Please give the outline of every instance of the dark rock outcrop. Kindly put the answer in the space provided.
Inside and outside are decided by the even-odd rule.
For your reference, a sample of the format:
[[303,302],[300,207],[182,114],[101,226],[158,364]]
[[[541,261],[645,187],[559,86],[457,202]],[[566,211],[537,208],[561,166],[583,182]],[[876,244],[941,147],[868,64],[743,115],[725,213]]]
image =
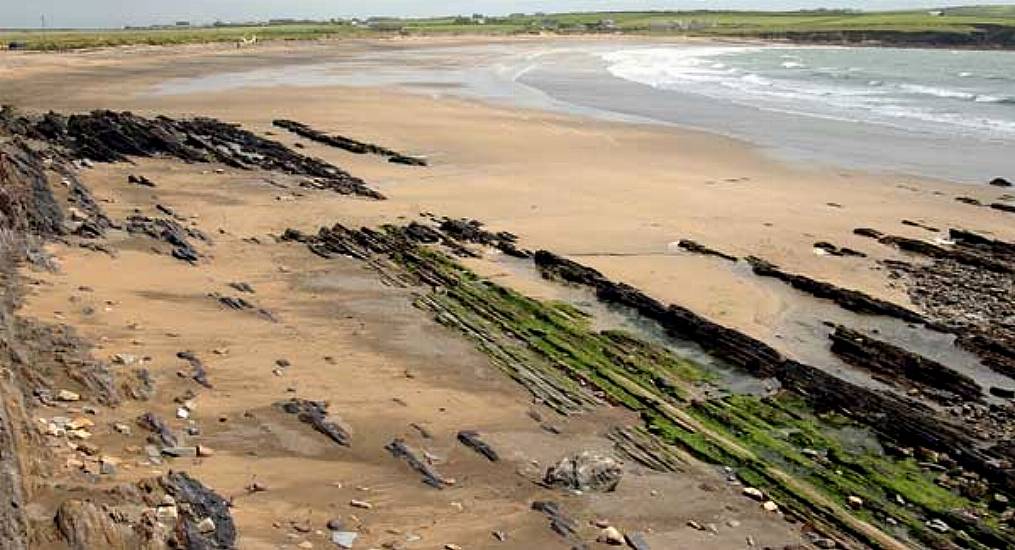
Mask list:
[[402,154],[375,144],[358,141],[344,136],[328,134],[314,129],[305,124],[290,120],[280,119],[272,121],[274,126],[283,128],[308,139],[357,154],[373,154],[385,157],[392,163],[416,166],[427,166],[427,161],[423,159]]
[[686,239],[681,239],[678,243],[679,247],[691,252],[699,254],[715,256],[730,261],[735,262],[739,259],[737,257],[709,247],[692,240]]
[[925,323],[926,319],[920,314],[906,308],[868,295],[858,291],[841,288],[830,283],[813,279],[802,275],[789,273],[768,262],[755,257],[746,258],[756,275],[775,278],[785,282],[795,288],[819,298],[831,300],[843,308],[857,313],[873,315],[882,315],[900,319],[908,322]]
[[828,336],[832,341],[831,350],[847,362],[874,373],[876,377],[903,388],[913,388],[923,391],[935,399],[944,403],[952,403],[958,400],[979,401],[983,399],[983,389],[972,379],[944,365],[921,356],[840,325]]
[[988,182],[988,185],[999,187],[1012,187],[1013,184],[1005,178],[997,177],[999,178],[995,178]]
[[105,162],[126,162],[132,157],[170,156],[184,161],[205,163],[218,162],[237,169],[260,169],[316,178],[318,186],[342,194],[351,194],[376,199],[384,199],[382,195],[369,187],[360,179],[326,162],[297,153],[278,142],[266,139],[234,125],[209,118],[180,119],[176,120],[167,117],[145,118],[131,113],[100,110],[85,114],[75,114],[68,117],[54,113],[35,118],[9,114],[1,125],[9,130],[29,138],[42,139],[66,149],[74,158]]
[[351,435],[337,423],[329,419],[327,403],[320,401],[314,401],[296,398],[277,404],[286,413],[296,415],[300,421],[310,425],[317,431],[326,436],[338,445],[348,447],[351,443]]

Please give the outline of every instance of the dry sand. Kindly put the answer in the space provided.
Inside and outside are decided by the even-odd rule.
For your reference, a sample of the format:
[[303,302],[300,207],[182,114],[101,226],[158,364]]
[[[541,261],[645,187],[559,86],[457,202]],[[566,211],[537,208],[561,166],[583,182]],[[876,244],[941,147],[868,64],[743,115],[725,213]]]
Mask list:
[[[772,342],[792,293],[734,270],[722,261],[668,252],[668,243],[687,237],[736,255],[758,255],[788,269],[905,304],[908,298],[872,266],[891,251],[850,233],[858,224],[922,238],[928,232],[899,224],[904,217],[942,228],[959,226],[1013,241],[1011,215],[954,202],[958,194],[994,201],[998,190],[779,163],[737,141],[697,132],[602,121],[375,89],[338,87],[284,87],[177,96],[152,96],[145,91],[164,78],[340,57],[353,48],[406,47],[365,43],[273,45],[241,52],[221,47],[116,50],[54,55],[2,56],[2,100],[29,109],[77,110],[112,107],[147,114],[215,116],[294,144],[363,178],[390,199],[375,203],[312,190],[297,198],[264,182],[270,174],[225,172],[161,160],[85,170],[84,179],[116,219],[159,202],[177,209],[214,240],[199,268],[150,253],[142,240],[117,242],[118,257],[55,245],[52,251],[62,266],[59,274],[27,273],[38,281],[21,314],[71,324],[97,344],[97,357],[126,353],[148,358],[159,385],[155,400],[101,412],[101,422],[127,422],[149,408],[171,419],[187,383],[174,374],[185,366],[174,354],[188,348],[207,361],[214,388],[196,398],[201,442],[217,450],[214,457],[177,463],[235,502],[241,548],[293,547],[304,539],[324,548],[323,527],[334,516],[361,530],[363,549],[416,534],[424,538],[411,547],[438,548],[453,542],[468,548],[500,547],[489,534],[494,528],[509,533],[508,547],[544,548],[563,545],[528,504],[551,493],[531,483],[542,467],[571,450],[609,447],[601,433],[610,425],[637,420],[616,409],[575,420],[554,419],[565,433],[551,436],[529,417],[530,398],[462,340],[412,308],[405,291],[384,286],[354,261],[324,261],[299,246],[276,243],[269,236],[290,227],[311,231],[325,224],[368,225],[414,218],[421,212],[475,218],[519,235],[521,245],[571,255],[664,301],[679,303],[715,320]],[[744,548],[747,535],[760,545],[782,546],[800,539],[794,526],[766,515],[709,468],[690,464],[685,475],[665,476],[634,470],[616,494],[581,498],[554,495],[583,519],[605,516],[624,528],[646,530],[654,548]],[[310,143],[270,126],[279,116],[432,159],[430,168],[402,167]],[[341,449],[271,405],[292,396],[326,400],[353,432],[353,448]],[[432,490],[382,449],[395,436],[439,456],[438,469],[459,482],[447,491]],[[223,310],[207,293],[230,293],[230,281],[247,281],[258,291],[253,300],[280,316],[277,325],[250,314]],[[459,429],[479,429],[507,457],[494,466],[453,441]],[[542,287],[493,258],[475,262],[475,269],[538,295]],[[811,244],[822,240],[868,252],[866,260],[815,256]],[[127,458],[143,436],[123,437],[106,428],[96,442]],[[153,191],[126,184],[128,173],[144,174],[159,184]],[[127,465],[116,481],[151,475],[151,467]],[[719,525],[718,536],[686,527],[689,519]],[[248,496],[243,488],[256,479],[270,490]],[[276,358],[292,361],[280,377],[272,372]],[[349,499],[369,500],[374,510],[351,509]],[[434,435],[427,441],[409,424],[418,422]],[[40,502],[50,489],[39,479]]]

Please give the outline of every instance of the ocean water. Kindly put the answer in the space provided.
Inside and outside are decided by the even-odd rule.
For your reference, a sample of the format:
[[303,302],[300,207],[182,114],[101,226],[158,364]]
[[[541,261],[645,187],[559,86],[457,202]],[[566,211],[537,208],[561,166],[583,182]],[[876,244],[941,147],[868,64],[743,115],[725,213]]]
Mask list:
[[921,176],[977,185],[997,176],[1015,179],[1015,52],[766,45],[712,45],[651,43],[635,40],[616,41],[520,42],[489,45],[377,49],[337,56],[332,60],[273,66],[252,71],[171,80],[157,85],[153,93],[174,94],[256,86],[307,86],[330,85],[394,86],[436,96],[457,95],[532,108],[548,109],[617,120],[685,126],[743,139],[778,157],[838,167]]

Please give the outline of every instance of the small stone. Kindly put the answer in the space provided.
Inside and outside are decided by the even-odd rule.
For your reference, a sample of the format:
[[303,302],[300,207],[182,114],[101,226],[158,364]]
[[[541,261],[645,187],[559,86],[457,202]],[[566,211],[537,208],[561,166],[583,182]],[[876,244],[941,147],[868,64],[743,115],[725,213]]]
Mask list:
[[344,531],[344,524],[340,518],[333,518],[326,523],[327,528],[332,531]]
[[600,518],[601,519],[597,519],[593,520],[592,524],[597,527],[601,529],[603,529],[610,526],[610,522],[608,520]]
[[214,522],[211,517],[207,517],[198,522],[197,526],[196,526],[199,532],[206,534],[212,532],[216,530],[216,526]]
[[857,510],[863,507],[863,500],[857,496],[852,495],[847,498],[847,503],[851,509]]
[[624,535],[616,528],[611,526],[603,529],[597,538],[597,542],[617,546],[624,545]]
[[190,415],[190,411],[187,409],[183,407],[179,407],[176,412],[176,416],[181,419],[188,419]]
[[773,501],[769,500],[769,501],[764,502],[762,506],[765,511],[770,512],[777,512],[779,509],[777,504]]
[[162,449],[162,454],[172,457],[179,458],[190,458],[197,457],[197,447],[167,447]]
[[296,546],[303,549],[312,549],[314,544],[309,541],[303,541]]
[[812,542],[816,547],[824,549],[833,549],[837,547],[837,544],[834,540],[826,538],[815,538]]
[[507,534],[502,531],[496,530],[492,532],[492,536],[499,542],[503,542],[507,540]]
[[764,495],[762,491],[756,488],[750,487],[746,487],[741,491],[744,495],[757,501],[761,501],[764,499]]
[[175,523],[179,515],[178,510],[176,506],[160,506],[156,508],[156,517],[160,522],[167,523]]
[[331,542],[340,548],[345,549],[351,549],[358,535],[356,532],[347,531],[333,530],[331,534]]
[[372,509],[373,505],[367,501],[357,500],[350,500],[350,506],[357,508],[366,509]]
[[951,527],[941,520],[936,518],[927,522],[926,525],[931,529],[940,533],[946,533],[950,531]]
[[444,549],[447,550],[462,550],[462,546],[456,544],[450,543],[444,545]]
[[74,439],[78,439],[83,440],[89,439],[92,435],[89,431],[82,429],[76,430],[68,430],[67,433],[68,436]]
[[731,519],[726,522],[727,526],[734,528],[739,527],[741,523],[737,520],[735,519]]
[[197,456],[202,457],[211,457],[215,454],[213,449],[205,445],[197,445]]
[[76,393],[66,389],[62,389],[57,393],[56,398],[57,400],[67,402],[74,402],[80,400],[80,395]]
[[131,435],[131,427],[126,424],[118,423],[114,425],[114,430],[121,434],[126,435]]
[[96,424],[93,421],[85,417],[77,417],[66,423],[65,428],[73,430],[77,430],[92,427]]
[[702,525],[697,522],[693,520],[689,520],[687,523],[688,526],[696,530],[702,531],[706,529],[702,526]]

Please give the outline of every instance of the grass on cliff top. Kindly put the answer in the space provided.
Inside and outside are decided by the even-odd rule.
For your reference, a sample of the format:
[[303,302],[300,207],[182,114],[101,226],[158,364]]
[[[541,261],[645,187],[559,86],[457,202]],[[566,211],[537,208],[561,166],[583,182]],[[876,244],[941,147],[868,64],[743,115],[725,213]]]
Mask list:
[[483,25],[469,18],[450,17],[423,19],[380,19],[370,26],[355,26],[342,22],[303,23],[241,26],[160,28],[112,30],[0,30],[0,43],[18,42],[33,50],[61,50],[130,45],[173,45],[199,43],[236,42],[242,37],[257,36],[259,40],[301,40],[395,36],[400,33],[424,35],[500,35],[539,32],[559,32],[568,33],[590,31],[609,19],[613,24],[611,31],[635,34],[684,34],[714,36],[758,36],[790,32],[883,31],[915,32],[926,31],[966,34],[985,24],[1015,26],[1015,10],[1010,6],[952,8],[939,15],[933,15],[927,11],[910,11],[861,13],[840,11],[768,12],[677,11],[669,12],[600,12],[523,15],[486,18]]

